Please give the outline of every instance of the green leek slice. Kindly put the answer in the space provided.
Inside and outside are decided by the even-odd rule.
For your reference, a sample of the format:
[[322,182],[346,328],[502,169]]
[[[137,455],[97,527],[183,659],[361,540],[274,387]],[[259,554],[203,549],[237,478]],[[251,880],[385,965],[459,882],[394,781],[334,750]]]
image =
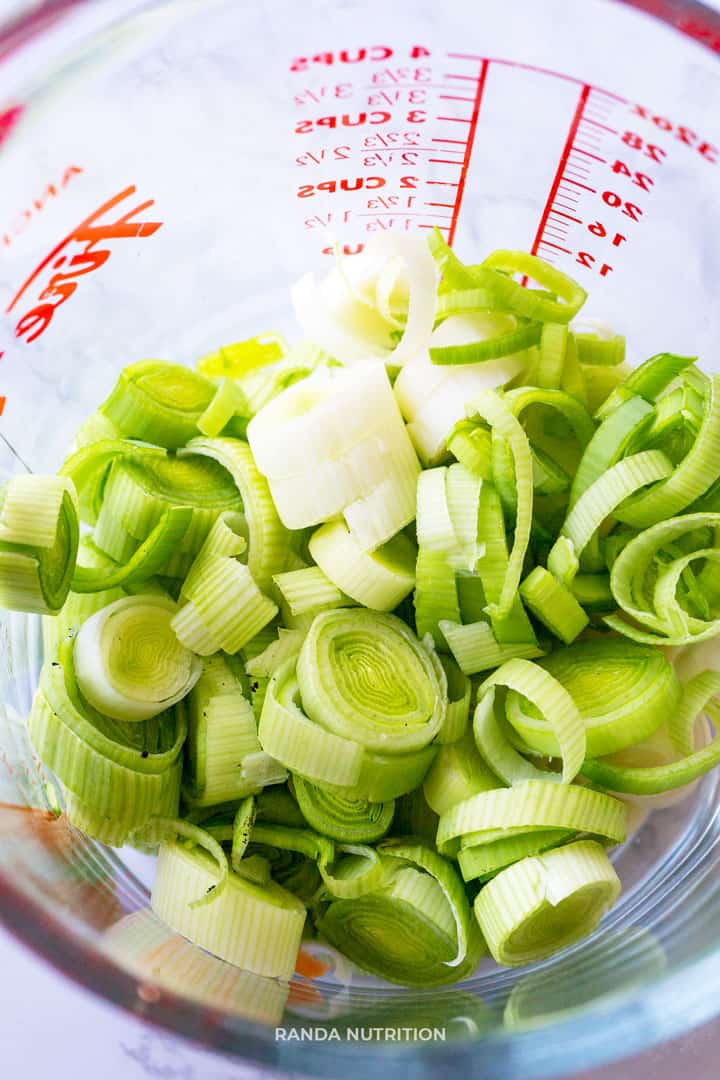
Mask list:
[[317,615],[302,645],[297,664],[297,676],[304,708],[314,721],[339,737],[351,739],[372,750],[399,754],[427,746],[441,729],[447,705],[447,694],[429,655],[405,624],[397,617],[361,609],[337,609]]
[[[517,699],[529,702],[542,718],[538,723],[542,730],[552,732],[551,738],[545,741],[551,743],[554,753],[562,759],[563,766],[562,777],[563,783],[570,783],[579,770],[586,755],[586,727],[576,702],[562,683],[553,673],[553,665],[546,660],[542,665],[522,659],[511,659],[501,666],[479,687],[478,694],[479,700],[492,689],[499,686],[509,689],[509,703]],[[515,727],[517,719],[508,706],[508,717]],[[552,656],[565,656],[564,651],[552,655],[548,660],[552,661]]]
[[243,766],[248,757],[261,750],[253,709],[243,692],[242,684],[221,654],[207,658],[202,664],[201,674],[190,695],[188,705],[188,737],[186,750],[183,792],[186,799],[193,807],[211,806],[243,798],[259,790],[261,785],[252,784],[244,777]]
[[210,404],[215,393],[215,385],[203,376],[185,367],[157,360],[148,360],[129,365],[121,372],[116,385],[100,408],[102,412],[125,437],[143,440],[172,449],[181,447],[198,432],[197,422]]
[[474,742],[472,735],[468,734],[457,742],[442,746],[424,780],[423,791],[428,804],[437,814],[442,815],[453,806],[480,792],[501,786],[501,782],[482,759]]
[[495,393],[488,391],[476,396],[468,407],[470,416],[480,416],[492,427],[493,437],[500,436],[508,441],[514,464],[517,511],[513,546],[507,565],[499,599],[488,604],[488,611],[493,619],[500,619],[509,613],[518,589],[522,572],[522,566],[529,540],[532,517],[533,494],[532,483],[532,458],[526,434],[508,406]]
[[[396,847],[388,840],[388,853],[382,855],[387,878],[380,888],[352,902],[337,900],[330,904],[318,919],[318,929],[327,940],[361,967],[392,982],[421,986],[440,985],[458,980],[472,972],[484,950],[484,944],[476,925],[467,917],[469,910],[460,881],[451,865],[427,849],[400,841]],[[458,925],[466,939],[465,947],[461,950]]]
[[603,848],[594,841],[580,841],[531,857],[525,858],[504,870],[485,886],[476,897],[474,908],[477,919],[494,959],[501,964],[515,966],[541,960],[592,933],[608,909],[614,904],[621,890],[620,882]]
[[395,808],[393,800],[383,803],[374,803],[361,799],[348,799],[330,787],[312,784],[298,775],[293,778],[293,790],[302,814],[312,829],[337,841],[348,843],[367,843],[376,841],[385,835],[392,823]]
[[[681,686],[672,666],[660,650],[625,640],[612,639],[583,642],[558,650],[537,662],[571,696],[582,718],[589,757],[603,756],[641,741],[653,733],[668,715],[672,715],[680,700]],[[540,753],[557,756],[560,744],[549,723],[550,714],[546,720],[529,708],[520,695],[528,696],[522,688],[517,687],[507,696],[506,717],[528,747]]]
[[538,780],[529,780],[511,787],[481,792],[452,807],[440,817],[436,846],[441,854],[452,855],[462,848],[489,844],[508,835],[550,828],[571,829],[619,842],[625,840],[627,808],[622,802],[606,794],[583,787]]
[[70,479],[52,476],[21,475],[9,480],[0,489],[0,606],[19,611],[49,615],[59,612],[66,600],[71,584],[79,543],[78,501],[74,486]]
[[709,381],[704,418],[697,436],[690,450],[668,478],[654,488],[635,497],[616,512],[618,519],[636,528],[646,528],[670,517],[683,510],[703,494],[720,475],[720,377],[712,376]]
[[174,842],[161,845],[152,897],[152,907],[156,914],[175,930],[218,957],[260,975],[289,978],[294,969],[306,916],[304,903],[273,881],[262,887],[230,871],[225,888],[207,904],[193,907],[193,901],[215,885],[212,860],[202,850]]
[[219,438],[211,439],[195,438],[178,455],[195,454],[213,459],[231,475],[241,496],[243,513],[247,523],[247,565],[259,588],[265,590],[270,588],[273,574],[284,571],[290,548],[290,535],[281,522],[274,506],[267,483],[255,464],[249,445],[239,439]]
[[182,702],[172,710],[144,722],[122,723],[99,714],[83,699],[78,688],[73,663],[73,641],[69,640],[60,644],[57,658],[45,661],[28,722],[30,737],[40,757],[75,797],[86,827],[90,820],[98,825],[106,818],[115,822],[115,843],[123,842],[155,815],[176,813],[180,791],[181,753],[188,728]]

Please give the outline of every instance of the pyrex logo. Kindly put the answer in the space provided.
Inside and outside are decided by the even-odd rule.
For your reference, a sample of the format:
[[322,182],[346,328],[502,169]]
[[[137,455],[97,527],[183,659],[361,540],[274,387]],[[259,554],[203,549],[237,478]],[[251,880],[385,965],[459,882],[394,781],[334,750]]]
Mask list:
[[28,293],[35,295],[15,324],[15,336],[29,343],[34,341],[46,331],[57,311],[75,292],[82,277],[99,269],[109,260],[113,250],[107,245],[112,241],[130,238],[140,239],[154,235],[162,225],[160,221],[142,220],[141,215],[155,204],[152,198],[127,209],[128,201],[137,191],[133,184],[108,200],[67,235],[32,272],[14,296],[6,310],[8,316],[17,310]]

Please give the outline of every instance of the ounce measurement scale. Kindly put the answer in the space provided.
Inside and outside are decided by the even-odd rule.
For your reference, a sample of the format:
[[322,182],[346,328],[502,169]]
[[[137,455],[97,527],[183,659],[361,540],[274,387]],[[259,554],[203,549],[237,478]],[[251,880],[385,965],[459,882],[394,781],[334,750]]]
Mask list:
[[[369,235],[384,230],[439,230],[465,257],[477,259],[496,247],[523,248],[563,268],[590,289],[593,302],[622,328],[628,325],[628,300],[648,314],[655,275],[693,267],[698,258],[685,258],[684,241],[677,227],[683,205],[719,184],[719,143],[684,115],[666,115],[646,104],[572,74],[506,58],[411,45],[402,49],[385,46],[335,50],[292,59],[289,66],[295,119],[293,137],[295,194],[303,228],[317,239],[317,250],[332,256],[335,242],[345,254],[358,253]],[[640,333],[650,336],[646,317]],[[686,350],[693,336],[677,344]]]

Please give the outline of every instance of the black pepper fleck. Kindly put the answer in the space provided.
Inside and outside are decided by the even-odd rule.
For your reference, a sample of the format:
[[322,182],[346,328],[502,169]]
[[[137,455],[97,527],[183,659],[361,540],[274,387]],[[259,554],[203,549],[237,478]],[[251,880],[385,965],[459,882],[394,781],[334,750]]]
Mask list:
[[143,750],[140,756],[144,759],[148,758],[149,754],[149,750]]

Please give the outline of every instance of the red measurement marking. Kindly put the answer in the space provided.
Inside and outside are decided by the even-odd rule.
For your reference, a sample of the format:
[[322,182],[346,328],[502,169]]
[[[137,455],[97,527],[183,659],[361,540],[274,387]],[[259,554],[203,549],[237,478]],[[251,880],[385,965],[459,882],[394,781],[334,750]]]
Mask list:
[[357,218],[370,217],[374,218],[387,217],[410,218],[413,217],[437,217],[443,220],[450,220],[450,215],[442,215],[435,213],[407,212],[400,208],[391,210],[378,212],[378,211],[356,213]]
[[549,195],[544,208],[532,248],[532,253],[537,254],[549,216],[553,208],[569,157],[583,114],[591,88],[589,84],[583,84],[567,137]]
[[577,145],[573,148],[572,153],[579,153],[591,158],[601,163],[606,163],[607,159],[581,148],[580,149]]
[[454,203],[442,203],[438,202],[426,201],[425,205],[430,206],[446,208],[454,209]]
[[441,159],[428,159],[429,163],[440,163],[457,165],[461,166],[465,163],[461,160]]
[[7,139],[19,120],[24,110],[24,106],[17,105],[0,112],[0,146]]
[[553,208],[550,211],[551,214],[565,218],[573,222],[577,223],[582,224],[582,220],[574,216],[557,210]]
[[10,246],[16,237],[22,234],[35,217],[46,208],[50,199],[54,199],[67,186],[74,176],[80,175],[83,171],[81,167],[68,166],[57,183],[52,182],[48,183],[43,192],[32,200],[32,205],[24,209],[2,235],[1,243],[6,247]]
[[433,180],[428,180],[424,182],[429,185],[449,186],[453,187],[457,187],[459,186],[458,182],[445,181]]
[[[479,61],[527,70],[552,76],[561,80],[575,83],[579,85],[586,85],[582,79],[560,72],[535,65],[502,58],[486,58],[472,54],[456,53],[448,53],[448,58],[471,61]],[[612,92],[595,86],[595,90],[616,101],[624,104],[628,104],[628,99]],[[447,78],[457,78],[466,79],[472,76],[448,75]]]
[[466,102],[471,103],[475,100],[471,97],[460,96],[456,95],[438,95],[440,100],[450,100]]
[[614,135],[618,134],[618,130],[609,126],[592,119],[588,117],[583,117],[583,122],[591,124],[604,130]]
[[592,193],[596,193],[597,189],[589,186],[571,178],[568,177],[563,179],[563,183],[571,183]]
[[471,158],[482,100],[490,61],[482,60],[480,72],[478,76],[472,116],[470,123],[467,143],[460,176],[457,196],[451,222],[448,242],[452,244],[454,238],[463,197]]
[[[25,337],[29,344],[45,332],[58,308],[70,298],[77,288],[78,278],[98,269],[108,261],[112,253],[108,247],[96,248],[100,243],[123,238],[145,238],[151,236],[164,224],[158,221],[138,221],[136,217],[155,204],[153,199],[147,200],[127,211],[114,221],[104,222],[100,220],[134,194],[137,190],[133,184],[106,202],[63,239],[35,269],[20,288],[7,308],[7,313],[12,312],[18,302],[49,266],[55,271],[65,266],[67,271],[54,274],[45,288],[36,296],[39,303],[22,316],[15,326],[15,337]],[[81,245],[80,250],[69,258],[64,252],[73,244]]]
[[417,228],[430,229],[437,229],[441,231],[449,231],[451,226],[437,225],[423,224],[419,224]]
[[472,118],[465,118],[442,116],[437,116],[436,119],[442,121],[456,122],[463,123],[471,124],[473,122]]
[[558,250],[563,253],[570,254],[570,250],[566,248],[546,240],[542,240],[540,243],[540,246],[545,246],[553,248]]
[[454,144],[458,144],[464,146],[466,141],[462,140],[442,138],[432,138],[431,141],[434,142]]
[[0,417],[3,414],[6,402],[6,397],[4,396],[0,396]]

